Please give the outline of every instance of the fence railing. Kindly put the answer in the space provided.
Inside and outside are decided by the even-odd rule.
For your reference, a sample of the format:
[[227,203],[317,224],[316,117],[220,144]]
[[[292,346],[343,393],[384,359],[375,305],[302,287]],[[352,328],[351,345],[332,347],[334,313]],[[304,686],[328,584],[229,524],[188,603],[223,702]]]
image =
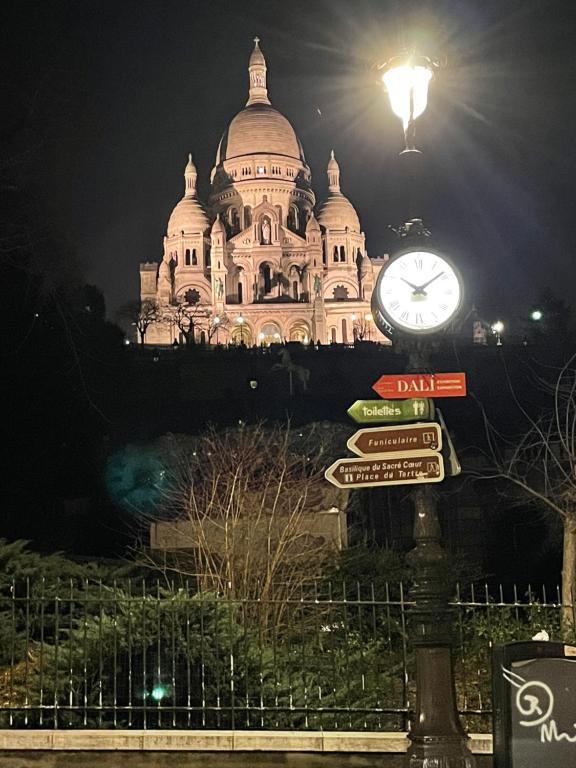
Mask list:
[[[232,599],[162,582],[136,581],[117,583],[26,581],[0,590],[0,728],[184,728],[406,730],[414,702],[413,661],[409,631],[410,602],[403,585],[327,584],[309,586],[294,600]],[[547,591],[490,595],[488,589],[459,589],[453,602],[456,676],[459,707],[471,730],[490,729],[490,643],[530,638],[537,630],[546,629],[553,640],[561,637],[561,607],[559,594],[547,595]]]

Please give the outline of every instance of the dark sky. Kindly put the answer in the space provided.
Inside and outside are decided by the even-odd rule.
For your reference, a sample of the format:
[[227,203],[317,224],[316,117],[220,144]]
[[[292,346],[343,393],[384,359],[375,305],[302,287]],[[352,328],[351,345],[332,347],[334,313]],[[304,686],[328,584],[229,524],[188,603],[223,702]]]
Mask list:
[[429,109],[418,125],[417,144],[423,151],[422,209],[425,221],[465,271],[471,295],[488,319],[520,317],[546,284],[568,301],[574,293],[576,128],[576,3],[559,0],[436,0],[427,3],[404,0],[164,0],[92,0],[3,2],[1,22],[3,121],[13,128],[7,159],[45,205],[55,226],[77,254],[87,279],[103,288],[111,316],[120,304],[138,295],[138,262],[160,259],[167,218],[183,191],[182,171],[191,150],[198,166],[200,194],[205,196],[218,142],[230,118],[245,105],[247,94],[247,62],[257,34],[268,63],[268,85],[272,103],[291,120],[303,144],[318,200],[326,194],[326,164],[333,146],[340,164],[343,190],[358,209],[370,255],[380,255],[394,247],[389,228],[405,219],[401,160],[402,132],[370,68],[405,45],[417,44],[422,52],[448,60],[431,87]]

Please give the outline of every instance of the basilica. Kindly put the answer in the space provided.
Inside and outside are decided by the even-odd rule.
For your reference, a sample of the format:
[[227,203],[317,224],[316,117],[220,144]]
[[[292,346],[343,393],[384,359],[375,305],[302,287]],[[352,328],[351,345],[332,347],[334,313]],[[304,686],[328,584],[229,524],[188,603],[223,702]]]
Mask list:
[[145,343],[156,345],[187,341],[255,345],[266,345],[288,341],[331,343],[351,343],[359,339],[389,343],[374,325],[370,309],[371,292],[384,259],[369,259],[357,212],[341,189],[340,169],[333,151],[327,165],[329,195],[318,207],[303,149],[290,122],[269,102],[266,62],[257,38],[249,60],[249,87],[247,104],[231,121],[220,140],[211,177],[210,196],[206,206],[196,197],[197,170],[190,155],[184,171],[184,194],[171,213],[167,226],[162,261],[140,264],[141,306],[155,309],[154,321],[146,327]]

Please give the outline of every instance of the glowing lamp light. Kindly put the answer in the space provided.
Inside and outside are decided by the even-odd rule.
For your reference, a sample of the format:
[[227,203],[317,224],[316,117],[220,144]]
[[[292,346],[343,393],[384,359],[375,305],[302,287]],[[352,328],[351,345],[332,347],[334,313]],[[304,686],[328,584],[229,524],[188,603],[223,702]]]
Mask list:
[[427,57],[412,55],[394,57],[379,68],[383,70],[382,79],[389,96],[390,104],[393,113],[402,120],[405,137],[405,151],[415,151],[414,140],[415,129],[414,124],[416,119],[423,114],[427,106],[428,96],[428,87],[433,75],[433,63]]
[[504,325],[501,320],[497,320],[492,326],[491,328],[493,332],[496,336],[496,342],[497,346],[502,346],[502,333],[504,329]]
[[155,701],[159,702],[163,699],[169,695],[169,690],[165,687],[161,685],[155,685],[151,692],[151,696]]
[[541,310],[536,309],[531,312],[530,317],[533,321],[539,321],[543,318],[543,314]]
[[391,108],[395,115],[401,119],[405,130],[411,122],[423,114],[427,106],[428,86],[432,76],[432,70],[427,66],[404,64],[399,66],[393,66],[381,76],[389,95]]

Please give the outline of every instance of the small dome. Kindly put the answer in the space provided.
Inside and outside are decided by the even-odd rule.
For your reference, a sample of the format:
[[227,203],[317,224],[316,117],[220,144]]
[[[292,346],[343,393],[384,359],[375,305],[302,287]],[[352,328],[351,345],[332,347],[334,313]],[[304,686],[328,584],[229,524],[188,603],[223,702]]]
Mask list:
[[367,255],[364,255],[361,261],[360,269],[361,277],[365,277],[373,274],[373,265],[370,259]]
[[287,156],[300,161],[304,161],[303,151],[290,122],[277,110],[269,104],[255,103],[246,107],[233,118],[219,145],[216,161],[217,166],[225,160],[252,154],[271,154]]
[[167,232],[168,237],[181,234],[182,231],[186,234],[200,233],[205,231],[209,227],[209,222],[206,214],[202,206],[195,196],[184,196],[178,203],[173,210],[168,223]]
[[340,169],[335,157],[333,149],[328,163],[327,170],[329,186],[329,196],[320,207],[317,218],[321,225],[330,230],[343,230],[347,227],[351,232],[360,232],[360,223],[356,211],[350,202],[340,191]]
[[313,232],[320,232],[320,226],[316,218],[313,213],[312,213],[307,223],[306,228],[306,233]]
[[180,200],[173,210],[167,226],[167,237],[179,235],[183,232],[188,235],[206,231],[209,225],[208,219],[203,207],[196,197],[196,187],[197,171],[190,153],[184,172],[185,182],[184,197]]
[[330,195],[326,201],[322,204],[317,217],[320,224],[329,230],[343,230],[347,227],[351,232],[360,232],[360,222],[356,211],[348,199],[340,193]]
[[211,230],[211,234],[221,233],[225,234],[225,228],[220,216],[220,214],[218,214],[212,226]]

